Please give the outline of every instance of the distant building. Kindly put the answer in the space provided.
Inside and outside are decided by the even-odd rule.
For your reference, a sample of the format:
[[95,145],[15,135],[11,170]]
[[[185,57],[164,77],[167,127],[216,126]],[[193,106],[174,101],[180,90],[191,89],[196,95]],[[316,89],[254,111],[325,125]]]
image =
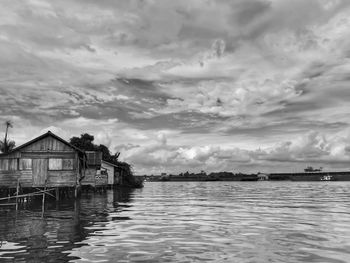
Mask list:
[[269,175],[267,174],[262,173],[258,173],[258,175],[257,176],[259,181],[262,181],[269,180]]
[[101,167],[101,173],[105,173],[107,176],[107,180],[108,186],[112,187],[116,185],[121,184],[122,170],[118,165],[110,163],[106,161],[102,160]]

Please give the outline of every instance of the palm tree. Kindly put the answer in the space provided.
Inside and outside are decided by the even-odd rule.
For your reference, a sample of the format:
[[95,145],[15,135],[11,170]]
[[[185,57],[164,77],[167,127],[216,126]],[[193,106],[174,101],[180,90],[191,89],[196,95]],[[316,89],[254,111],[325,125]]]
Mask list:
[[0,151],[4,153],[7,153],[12,150],[15,146],[15,142],[10,140],[8,140],[8,132],[9,128],[13,128],[11,121],[6,121],[5,124],[6,126],[5,137],[3,141],[0,140]]

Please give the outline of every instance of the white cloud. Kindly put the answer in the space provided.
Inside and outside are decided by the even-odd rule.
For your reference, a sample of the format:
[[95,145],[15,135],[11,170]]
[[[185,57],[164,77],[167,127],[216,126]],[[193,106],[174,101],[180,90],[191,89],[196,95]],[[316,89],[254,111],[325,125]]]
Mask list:
[[110,134],[104,131],[101,131],[97,133],[94,138],[95,139],[95,143],[98,144],[102,144],[110,148],[112,143],[112,139]]
[[124,148],[126,155],[125,159],[133,163],[136,171],[140,173],[159,173],[163,169],[169,172],[179,173],[188,170],[195,172],[202,170],[210,172],[221,170],[240,172],[255,172],[259,171],[270,172],[276,172],[276,166],[279,171],[289,172],[294,171],[302,171],[307,165],[323,166],[325,170],[339,169],[339,166],[349,168],[350,157],[347,153],[350,145],[346,141],[349,137],[348,133],[344,138],[344,134],[337,134],[336,136],[328,134],[321,134],[312,130],[311,132],[301,135],[289,141],[281,142],[272,147],[250,150],[234,147],[227,147],[207,145],[205,146],[188,146],[170,145],[157,142],[147,146],[130,147],[129,149]]
[[40,130],[39,134],[36,136],[38,136],[45,133],[49,131],[53,133],[66,140],[70,140],[69,139],[71,135],[68,131],[56,126],[51,126],[44,128],[45,129]]
[[[348,167],[349,92],[350,51],[349,46],[350,32],[349,1],[334,0],[256,1],[237,0],[211,1],[192,0],[170,1],[58,1],[52,2],[36,0],[24,2],[3,1],[0,13],[0,120],[12,119],[16,122],[11,136],[21,142],[36,136],[48,126],[66,138],[88,132],[95,135],[97,142],[109,145],[113,149],[123,144],[121,157],[134,163],[138,170],[145,171],[205,169],[212,170],[229,169],[242,170],[271,169],[276,166],[286,170],[290,167],[303,167],[306,162],[322,162],[327,165]],[[281,143],[272,146],[276,140]]]

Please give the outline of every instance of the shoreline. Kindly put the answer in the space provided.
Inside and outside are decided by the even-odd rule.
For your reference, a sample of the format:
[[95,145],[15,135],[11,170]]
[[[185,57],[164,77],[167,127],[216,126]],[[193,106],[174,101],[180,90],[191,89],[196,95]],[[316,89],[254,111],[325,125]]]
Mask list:
[[244,174],[222,173],[214,173],[209,175],[199,174],[191,174],[186,176],[182,175],[152,176],[144,176],[145,181],[152,182],[170,182],[203,181],[350,181],[350,171],[334,172],[323,172],[319,171],[317,172],[311,172],[289,173],[272,173]]

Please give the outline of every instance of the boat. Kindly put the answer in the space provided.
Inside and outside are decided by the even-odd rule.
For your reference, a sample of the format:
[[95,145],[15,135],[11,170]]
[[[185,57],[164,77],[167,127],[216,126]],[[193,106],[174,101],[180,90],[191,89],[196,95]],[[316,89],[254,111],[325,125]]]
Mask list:
[[330,181],[334,178],[332,176],[328,174],[329,175],[324,175],[319,179],[322,181]]
[[321,167],[318,169],[313,168],[312,166],[309,166],[303,170],[306,172],[321,172],[323,168]]

